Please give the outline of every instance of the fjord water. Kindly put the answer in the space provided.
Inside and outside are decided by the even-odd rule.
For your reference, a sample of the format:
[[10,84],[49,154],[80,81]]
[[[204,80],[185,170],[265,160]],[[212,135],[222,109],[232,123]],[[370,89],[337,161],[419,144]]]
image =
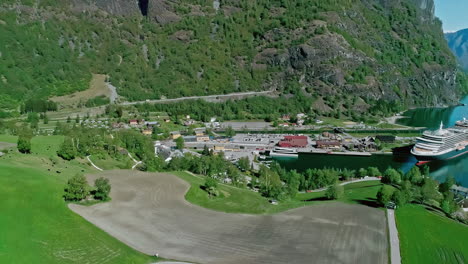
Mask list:
[[[307,154],[301,155],[297,158],[276,158],[279,163],[288,169],[295,169],[299,171],[303,171],[309,168],[322,168],[326,167],[357,169],[364,167],[374,166],[384,171],[388,166],[401,169],[406,172],[418,161],[410,155],[408,148],[408,153],[404,153],[398,156],[377,154],[370,157],[350,156],[345,156],[314,154]],[[408,111],[403,114],[404,118],[398,120],[398,123],[410,126],[421,127],[426,127],[429,129],[437,129],[442,121],[445,127],[453,126],[458,119],[468,118],[468,96],[461,101],[466,106],[460,106],[444,108],[427,108],[413,109]],[[466,155],[446,161],[437,161],[429,163],[429,165],[432,177],[440,182],[444,182],[447,176],[453,176],[456,180],[464,186],[468,188],[468,153]]]

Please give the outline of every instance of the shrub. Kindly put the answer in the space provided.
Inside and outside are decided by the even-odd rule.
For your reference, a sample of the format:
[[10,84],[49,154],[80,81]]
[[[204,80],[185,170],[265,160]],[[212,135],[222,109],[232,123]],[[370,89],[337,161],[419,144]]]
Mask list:
[[326,198],[330,200],[336,200],[342,198],[344,194],[344,187],[336,183],[336,184],[329,186],[325,194]]
[[94,198],[100,200],[105,201],[109,199],[109,195],[111,188],[111,186],[108,179],[103,177],[101,177],[95,180],[95,187],[96,189],[94,194]]
[[64,197],[66,201],[80,201],[86,198],[89,194],[89,189],[90,189],[86,179],[83,175],[78,174],[69,179],[66,186],[64,190],[65,192]]

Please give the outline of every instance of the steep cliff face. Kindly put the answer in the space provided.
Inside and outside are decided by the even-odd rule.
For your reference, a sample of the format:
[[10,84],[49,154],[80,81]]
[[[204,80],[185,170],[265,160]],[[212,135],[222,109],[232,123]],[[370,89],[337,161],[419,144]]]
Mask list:
[[458,60],[464,70],[468,71],[468,29],[464,29],[453,33],[447,33],[445,36],[447,40],[449,46]]

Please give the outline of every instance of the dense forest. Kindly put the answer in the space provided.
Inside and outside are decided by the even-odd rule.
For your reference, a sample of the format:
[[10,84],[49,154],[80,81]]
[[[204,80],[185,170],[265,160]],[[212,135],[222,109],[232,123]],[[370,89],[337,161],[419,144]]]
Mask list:
[[221,94],[242,91],[273,90],[288,99],[300,94],[321,99],[350,95],[370,103],[352,110],[364,112],[381,100],[409,105],[437,105],[455,102],[463,87],[468,90],[462,73],[457,73],[455,61],[444,40],[440,22],[429,12],[422,10],[411,1],[384,5],[377,1],[350,1],[346,0],[320,1],[241,0],[222,2],[219,10],[213,7],[213,2],[208,0],[163,2],[177,18],[164,23],[134,12],[124,16],[107,11],[83,7],[88,2],[79,0],[54,1],[8,0],[0,4],[0,107],[15,108],[25,99],[50,97],[87,89],[92,73],[108,74],[111,82],[127,101],[177,97],[193,95]]

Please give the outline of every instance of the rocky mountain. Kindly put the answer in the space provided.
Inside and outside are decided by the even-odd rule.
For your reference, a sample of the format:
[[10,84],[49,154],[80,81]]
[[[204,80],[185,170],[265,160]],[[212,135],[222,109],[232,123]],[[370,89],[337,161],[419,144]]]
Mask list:
[[453,33],[449,33],[445,34],[448,44],[450,48],[453,52],[464,70],[468,71],[468,29],[464,29]]
[[273,90],[279,96],[290,98],[299,94],[314,98],[324,111],[351,107],[362,112],[371,107],[381,107],[383,101],[390,105],[415,106],[444,105],[456,102],[465,86],[463,75],[458,72],[456,62],[445,41],[440,22],[434,15],[434,0],[362,0],[358,1],[338,0],[331,1],[311,0],[284,1],[214,0],[65,0],[58,3],[52,0],[30,1],[6,0],[0,7],[0,50],[0,94],[4,95],[0,103],[3,107],[13,106],[24,98],[58,95],[85,89],[92,73],[107,74],[122,96],[129,100],[139,100],[248,91]]

